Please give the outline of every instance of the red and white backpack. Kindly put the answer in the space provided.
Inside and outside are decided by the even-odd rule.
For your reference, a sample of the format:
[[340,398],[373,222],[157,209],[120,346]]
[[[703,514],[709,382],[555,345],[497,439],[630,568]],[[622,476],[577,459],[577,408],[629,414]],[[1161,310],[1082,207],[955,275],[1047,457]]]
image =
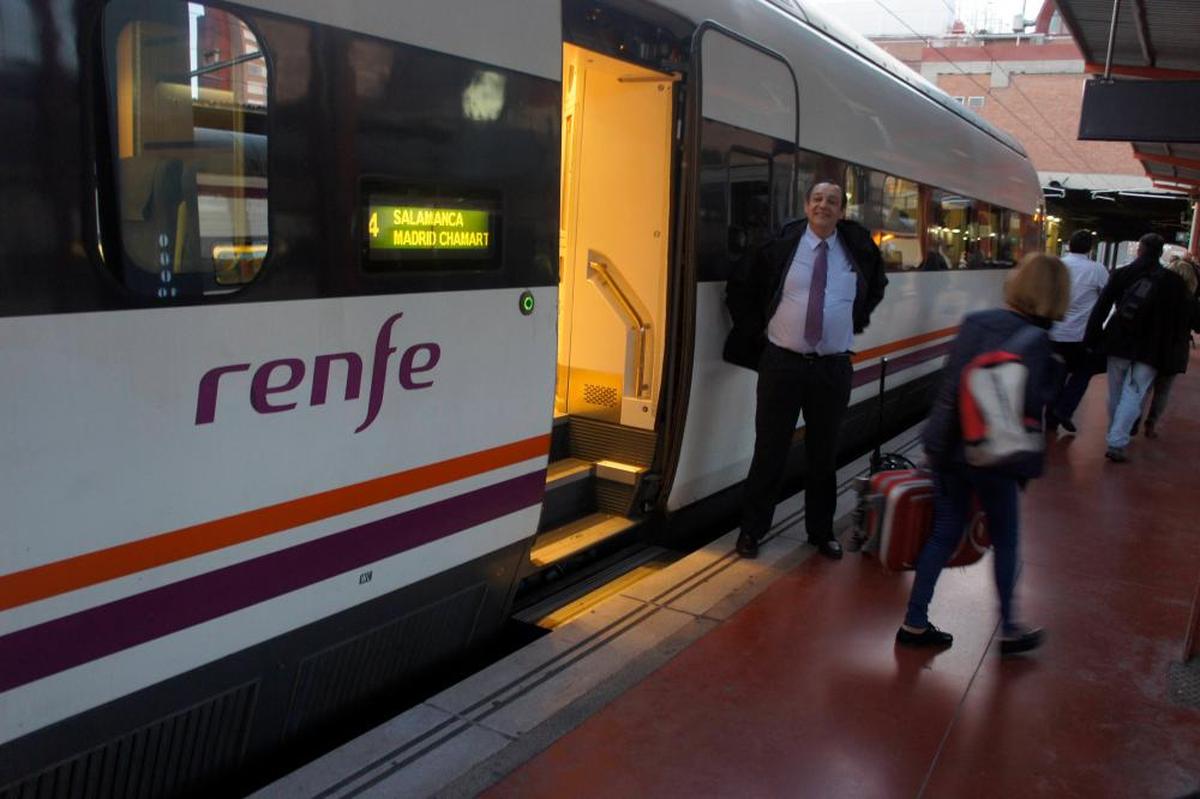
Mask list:
[[1023,356],[1046,332],[1030,324],[1013,335],[998,349],[981,353],[969,361],[960,375],[958,402],[965,454],[968,465],[979,467],[1000,467],[1032,454],[1041,453],[1045,447],[1042,419],[1026,416],[1026,395],[1029,371]]

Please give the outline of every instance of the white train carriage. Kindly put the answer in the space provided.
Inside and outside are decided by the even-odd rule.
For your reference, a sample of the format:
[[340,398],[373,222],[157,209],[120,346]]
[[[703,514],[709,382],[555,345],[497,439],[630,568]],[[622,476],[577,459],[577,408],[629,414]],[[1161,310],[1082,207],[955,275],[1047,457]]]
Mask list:
[[[861,414],[881,357],[892,356],[896,408],[920,406],[962,313],[996,302],[1004,268],[1038,243],[1036,175],[1020,147],[868,45],[790,0],[492,0],[480,2],[84,0],[0,9],[0,134],[0,367],[6,376],[0,432],[0,795],[166,796],[237,787],[256,763],[305,745],[492,639],[511,612],[517,585],[606,541],[650,540],[687,530],[731,507],[752,451],[753,374],[721,362],[724,280],[739,255],[797,211],[804,186],[818,176],[844,181],[851,215],[873,229],[892,270],[887,295],[858,346],[854,400]],[[851,421],[845,446],[861,444],[862,425]]]

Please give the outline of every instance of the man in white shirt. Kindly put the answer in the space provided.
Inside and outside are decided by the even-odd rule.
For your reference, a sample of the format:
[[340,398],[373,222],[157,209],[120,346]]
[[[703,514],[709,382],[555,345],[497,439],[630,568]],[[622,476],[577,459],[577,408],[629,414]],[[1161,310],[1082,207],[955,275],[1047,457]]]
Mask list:
[[1082,342],[1092,310],[1110,275],[1102,265],[1088,257],[1093,243],[1093,236],[1088,230],[1078,230],[1071,237],[1068,245],[1069,253],[1062,259],[1070,274],[1071,284],[1071,302],[1063,320],[1054,324],[1049,334],[1056,352],[1064,361],[1065,367],[1056,401],[1049,407],[1046,423],[1047,430],[1053,432],[1059,425],[1068,432],[1075,433],[1076,428],[1071,419],[1093,376],[1103,370],[1103,364],[1097,356],[1090,356]]
[[730,280],[727,297],[734,323],[725,351],[726,360],[758,370],[755,450],[745,487],[741,531],[736,550],[745,557],[755,557],[759,543],[769,530],[801,410],[804,415],[806,526],[809,540],[825,557],[840,559],[843,549],[833,535],[833,515],[836,504],[836,448],[839,429],[848,405],[852,377],[851,352],[854,334],[867,327],[871,312],[882,299],[887,281],[881,254],[865,227],[844,219],[845,193],[835,181],[819,181],[809,188],[805,200],[806,219],[786,225],[777,237],[749,256],[745,273]]

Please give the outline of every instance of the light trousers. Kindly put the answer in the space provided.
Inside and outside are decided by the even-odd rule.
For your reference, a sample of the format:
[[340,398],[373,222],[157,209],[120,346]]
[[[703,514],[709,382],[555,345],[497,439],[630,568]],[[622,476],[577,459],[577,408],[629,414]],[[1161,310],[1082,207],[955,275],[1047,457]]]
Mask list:
[[1108,448],[1123,449],[1129,444],[1132,425],[1139,418],[1146,393],[1155,379],[1156,369],[1148,364],[1110,356],[1107,369],[1109,389],[1108,406],[1110,424],[1106,438]]

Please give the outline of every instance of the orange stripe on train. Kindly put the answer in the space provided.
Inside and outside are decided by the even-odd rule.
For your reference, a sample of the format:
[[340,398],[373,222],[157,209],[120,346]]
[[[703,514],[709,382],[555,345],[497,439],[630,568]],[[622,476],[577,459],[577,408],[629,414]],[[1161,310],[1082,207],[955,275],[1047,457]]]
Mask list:
[[932,331],[908,338],[892,342],[856,353],[852,359],[855,364],[863,361],[888,355],[897,351],[941,338],[956,334],[959,329],[958,325],[938,330]]
[[251,540],[459,480],[548,454],[550,435],[539,436],[347,486],[210,521],[17,572],[0,577],[0,610],[8,609]]

